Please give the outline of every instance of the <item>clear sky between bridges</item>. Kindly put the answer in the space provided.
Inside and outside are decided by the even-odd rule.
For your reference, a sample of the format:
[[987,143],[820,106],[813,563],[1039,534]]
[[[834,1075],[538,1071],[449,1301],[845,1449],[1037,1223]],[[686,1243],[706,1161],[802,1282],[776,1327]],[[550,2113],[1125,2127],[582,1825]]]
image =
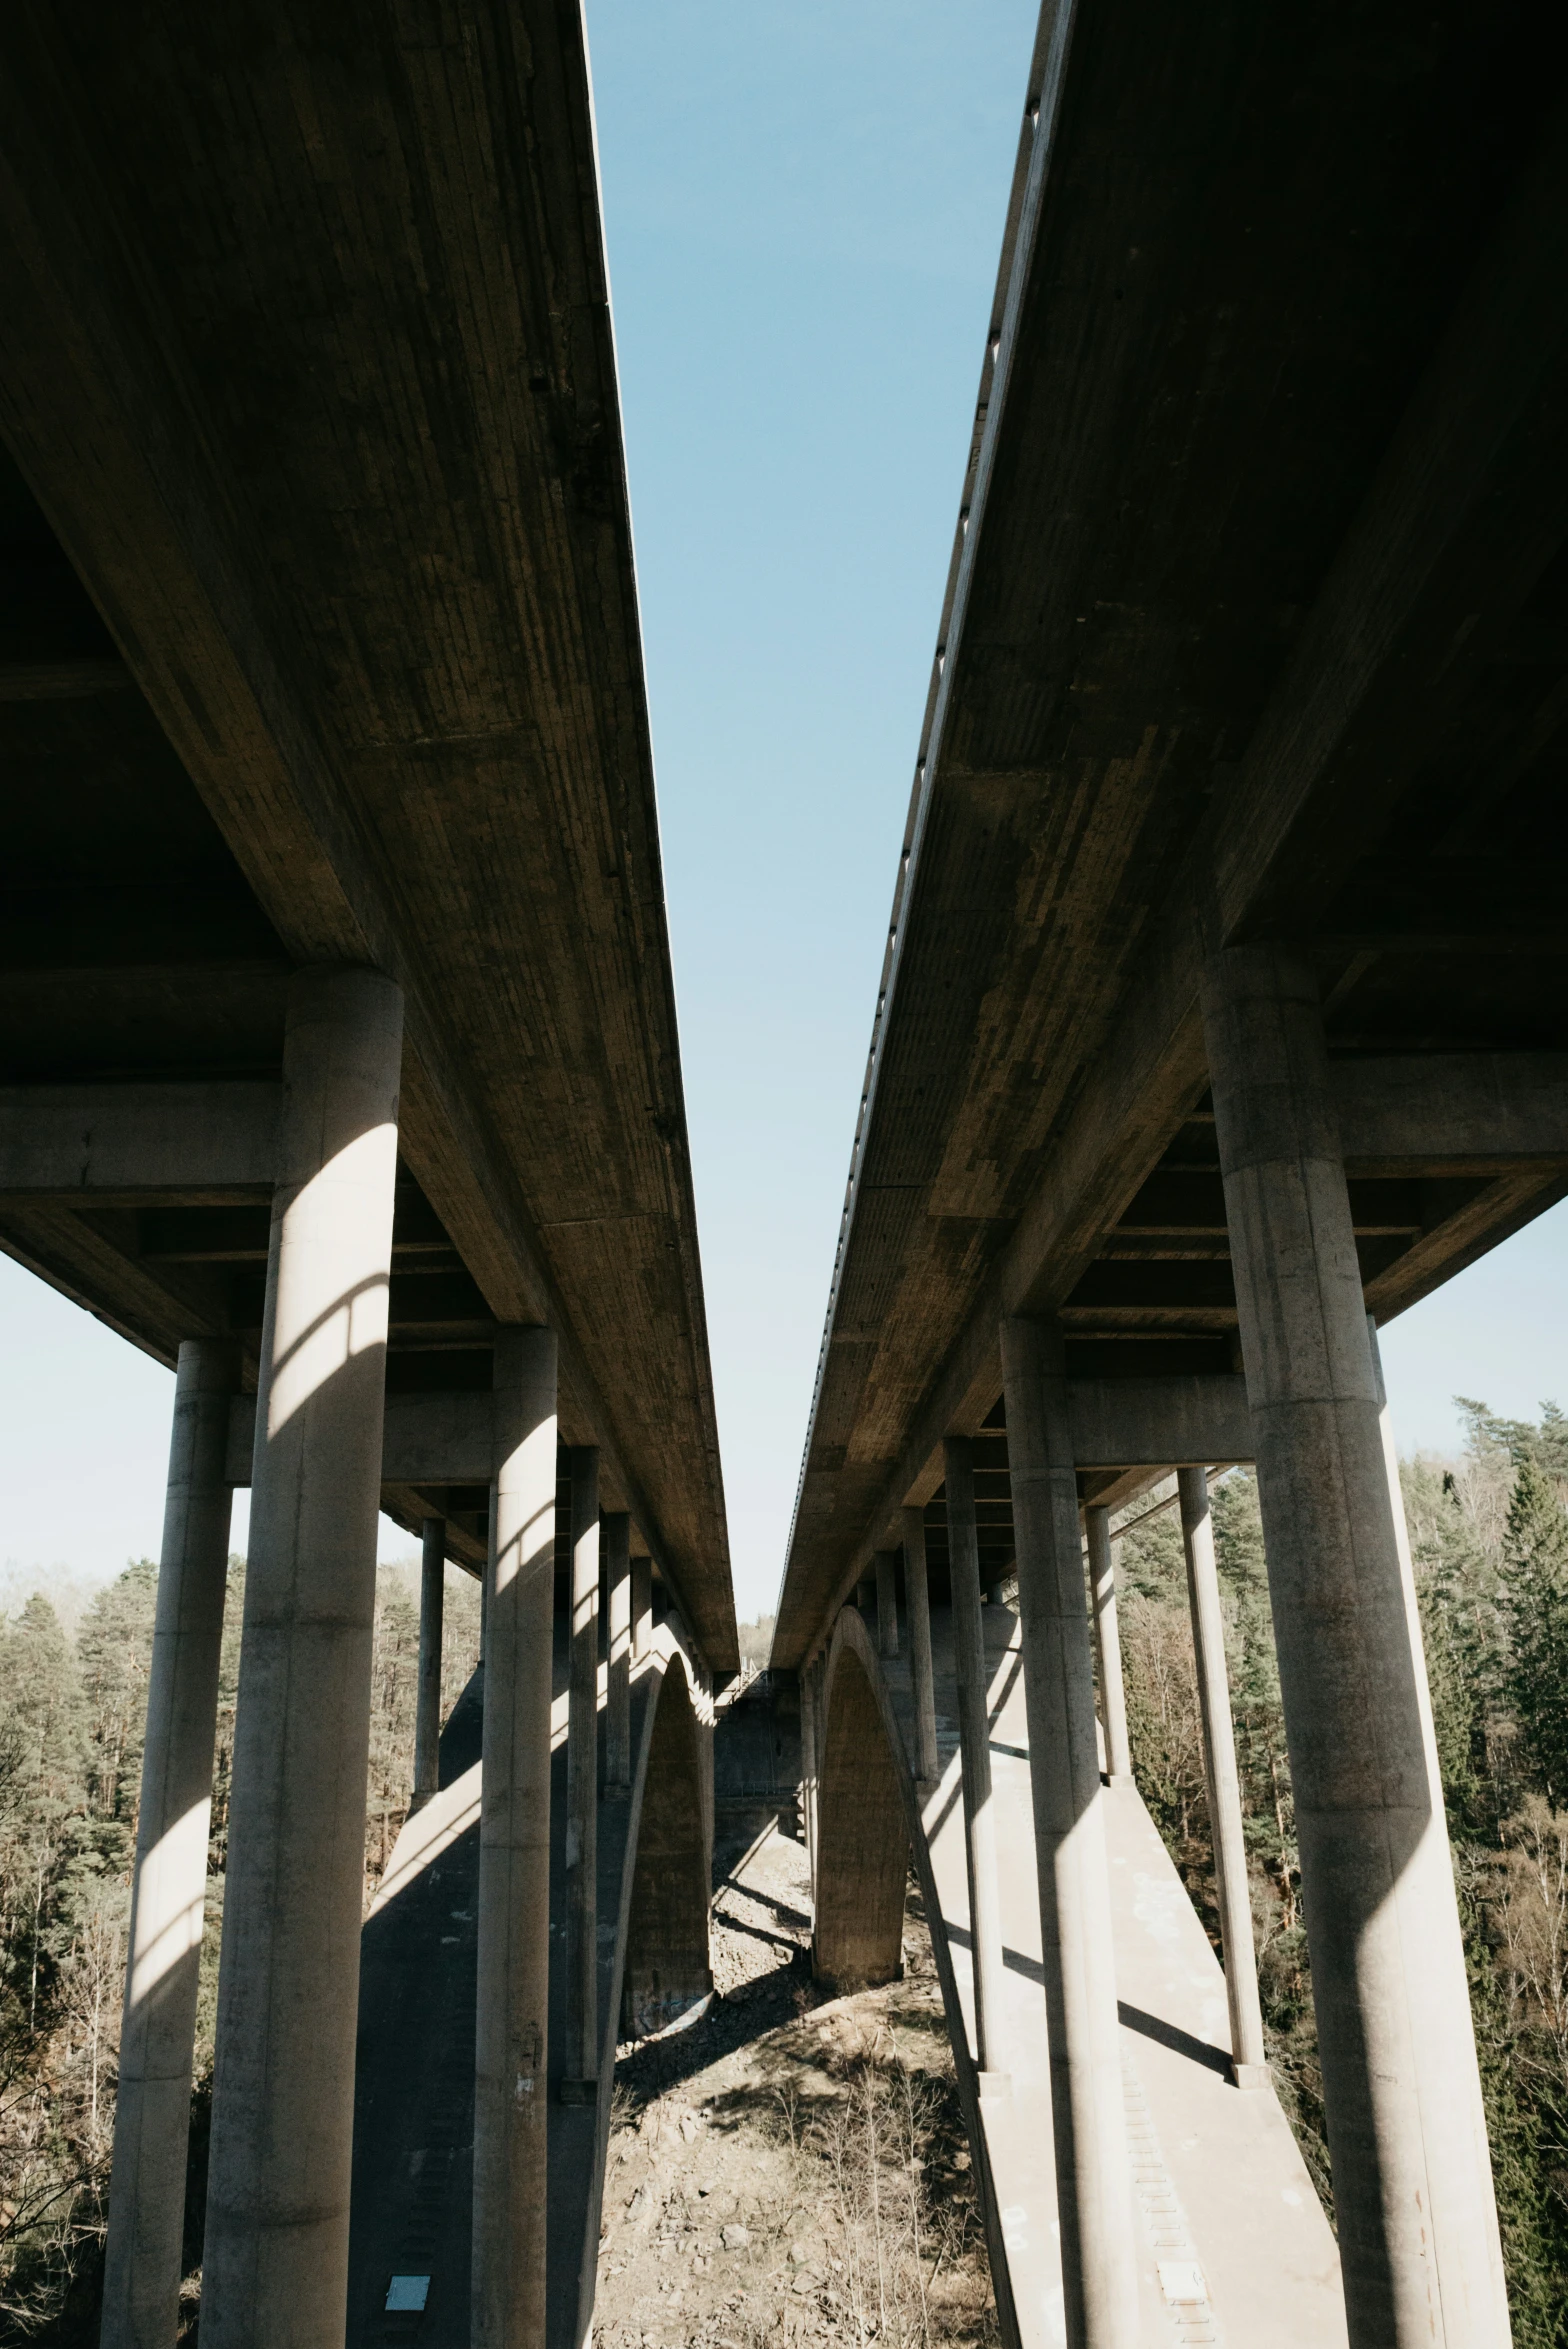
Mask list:
[[[685,1070],[739,1612],[770,1608],[778,1583],[805,1429],[884,934],[987,321],[1036,9],[1024,0],[589,0],[600,150]],[[159,1543],[171,1377],[1,1259],[0,1464],[7,1507],[0,1548],[22,1590],[42,1566],[96,1581]],[[1560,1208],[1390,1327],[1382,1345],[1401,1447],[1453,1448],[1456,1390],[1532,1417],[1544,1395],[1568,1401],[1568,1208]],[[384,1554],[407,1554],[408,1537],[384,1524]]]

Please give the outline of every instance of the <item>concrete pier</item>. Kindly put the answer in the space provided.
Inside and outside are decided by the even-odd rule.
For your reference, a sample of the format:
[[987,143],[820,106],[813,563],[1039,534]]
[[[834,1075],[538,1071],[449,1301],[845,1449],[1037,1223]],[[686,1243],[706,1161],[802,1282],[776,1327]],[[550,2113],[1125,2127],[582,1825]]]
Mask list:
[[551,1696],[557,1446],[556,1422],[557,1344],[552,1330],[535,1327],[502,1329],[495,1350],[497,1468],[494,1497],[495,1541],[485,1680],[480,1839],[473,2214],[472,2335],[474,2349],[538,2349],[545,2336],[547,2182]]
[[1503,2349],[1510,2332],[1462,1948],[1414,1591],[1393,1499],[1316,981],[1310,968],[1281,948],[1257,945],[1220,954],[1205,969],[1202,1004],[1254,1440],[1293,1787],[1351,2349]]
[[947,1438],[944,1443],[950,1583],[956,1659],[961,1749],[961,1785],[966,1827],[974,1965],[977,2062],[984,2087],[1003,2092],[1008,2065],[1003,2018],[1005,2013],[1004,1959],[998,1893],[996,1815],[992,1800],[988,1680],[982,1619],[973,1477],[973,1444],[968,1438]]
[[1036,1833],[1066,2332],[1069,2349],[1122,2349],[1138,2338],[1137,2268],[1120,2050],[1085,1573],[1060,1332],[1032,1320],[1003,1320],[1001,1342]]
[[801,1784],[802,1827],[806,1845],[808,1864],[813,1884],[815,1880],[817,1840],[818,1761],[818,1724],[817,1719],[818,1667],[812,1662],[805,1665],[799,1674]]
[[1178,1470],[1180,1509],[1204,1745],[1206,1786],[1215,1866],[1234,2075],[1238,2088],[1266,2087],[1268,2075],[1259,1997],[1246,1851],[1207,1473],[1200,1465]]
[[632,1641],[631,1648],[633,1664],[642,1661],[649,1654],[653,1630],[652,1593],[652,1560],[644,1554],[632,1557],[630,1569]]
[[876,1552],[874,1562],[875,1576],[878,1654],[885,1659],[897,1658],[899,1652],[899,1633],[896,1588],[896,1553],[889,1551]]
[[208,2349],[326,2349],[344,2333],[373,1620],[402,1019],[401,991],[373,970],[302,971],[288,985],[278,1179],[274,1192],[257,1410],[242,1661],[235,1736],[204,2266],[202,2329]]
[[598,2072],[596,2008],[599,1598],[600,1572],[599,1459],[597,1448],[582,1446],[567,1451],[571,1495],[570,1550],[570,1663],[567,1757],[566,1916],[567,1942],[567,2052],[561,2091],[563,2102],[586,2102],[591,2097]]
[[917,1507],[905,1507],[900,1515],[909,1639],[909,1656],[915,1736],[914,1771],[917,1782],[927,1787],[935,1784],[940,1773],[934,1703],[934,1685],[924,1511]]
[[1112,1787],[1133,1782],[1128,1736],[1117,1605],[1114,1552],[1109,1530],[1110,1511],[1107,1507],[1091,1505],[1084,1512],[1094,1624],[1095,1646],[1107,1775]]
[[446,1520],[434,1517],[423,1520],[422,1537],[420,1631],[416,1703],[415,1746],[411,1811],[422,1807],[437,1790],[439,1770]]
[[602,1566],[607,1627],[606,1661],[605,1794],[619,1795],[629,1791],[631,1772],[631,1719],[630,1700],[631,1626],[630,1518],[626,1512],[613,1512],[602,1519]]
[[190,2105],[231,1505],[225,1467],[230,1399],[238,1388],[238,1350],[230,1341],[187,1339],[179,1351],[148,1699],[105,2260],[101,2349],[168,2349],[175,2338],[183,2236]]

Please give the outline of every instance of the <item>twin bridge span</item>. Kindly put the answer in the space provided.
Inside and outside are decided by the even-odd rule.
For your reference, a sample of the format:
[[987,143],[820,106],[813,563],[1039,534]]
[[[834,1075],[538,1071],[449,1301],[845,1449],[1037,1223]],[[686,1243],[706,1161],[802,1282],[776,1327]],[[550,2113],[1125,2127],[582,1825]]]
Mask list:
[[[1179,2341],[1501,2349],[1509,2328],[1458,1926],[1376,1329],[1568,1191],[1563,736],[1568,700],[1568,191],[1562,24],[1531,6],[1314,11],[1065,0],[1042,13],[937,635],[772,1666],[798,1693],[820,1977],[846,1987],[894,1970],[910,1865],[923,1881],[985,2204],[1005,2339],[1106,2349]],[[542,0],[306,11],[178,1],[154,13],[15,9],[0,29],[0,733],[8,791],[0,1018],[0,1246],[177,1372],[122,2053],[102,2324],[112,2349],[174,2342],[229,1497],[252,1489],[201,2294],[208,2349],[323,2349],[392,2338],[522,2349],[587,2338],[615,2042],[685,2016],[707,1995],[714,1743],[738,1660],[684,1118],[581,19]],[[1246,1460],[1258,1470],[1334,2173],[1331,2233],[1274,2098],[1261,2039],[1207,1494],[1214,1469]],[[1187,1549],[1224,1935],[1212,1951],[1136,1797],[1118,1693],[1112,1516],[1174,1471]],[[361,1895],[377,1508],[420,1536],[425,1564],[415,1802],[368,1920]],[[484,1579],[484,1663],[450,1720],[439,1720],[440,1593],[448,1564]]]

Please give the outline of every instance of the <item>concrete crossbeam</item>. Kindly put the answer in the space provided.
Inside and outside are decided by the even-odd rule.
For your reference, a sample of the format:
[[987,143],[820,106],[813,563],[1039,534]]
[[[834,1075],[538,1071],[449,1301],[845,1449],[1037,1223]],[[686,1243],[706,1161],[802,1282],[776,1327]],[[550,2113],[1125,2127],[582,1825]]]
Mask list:
[[1175,1467],[1251,1460],[1253,1439],[1244,1378],[1238,1374],[1068,1381],[1068,1405],[1075,1460],[1079,1468]]
[[269,1197],[277,1176],[281,1087],[271,1080],[0,1087],[0,1194],[67,1197],[87,1194],[99,1205],[116,1195],[152,1193],[195,1200]]

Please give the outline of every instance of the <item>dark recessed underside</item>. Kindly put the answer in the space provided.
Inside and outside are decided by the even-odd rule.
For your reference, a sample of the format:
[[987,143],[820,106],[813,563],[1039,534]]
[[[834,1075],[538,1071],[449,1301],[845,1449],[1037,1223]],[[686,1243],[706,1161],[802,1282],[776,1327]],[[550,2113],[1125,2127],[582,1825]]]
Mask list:
[[[936,663],[774,1657],[795,1663],[901,1501],[930,1498],[942,1433],[979,1429],[1001,1392],[994,1331],[1002,1311],[1059,1312],[1084,1375],[1235,1368],[1236,1316],[1196,1000],[1204,955],[1248,938],[1293,940],[1317,966],[1336,1058],[1560,1049],[1568,1005],[1568,197],[1562,20],[1532,6],[1282,10],[1081,0],[1053,101],[1053,8],[1045,9],[1011,223]],[[1465,1174],[1433,1162],[1351,1170],[1368,1305],[1387,1319],[1568,1189],[1568,1132],[1560,1160]]]
[[[12,11],[0,32],[0,425],[15,461],[0,464],[0,763],[8,811],[0,901],[0,1083],[275,1074],[289,970],[310,961],[374,962],[404,985],[408,1012],[392,1301],[393,1386],[486,1385],[495,1324],[549,1319],[562,1333],[562,1433],[604,1447],[606,1505],[630,1508],[716,1671],[738,1663],[680,1072],[581,19],[554,6],[296,11],[208,1],[147,12]],[[265,1207],[190,1200],[79,1213],[64,1201],[0,1205],[0,1242],[166,1360],[183,1334],[259,1328]],[[448,1495],[466,1539],[483,1503]]]

